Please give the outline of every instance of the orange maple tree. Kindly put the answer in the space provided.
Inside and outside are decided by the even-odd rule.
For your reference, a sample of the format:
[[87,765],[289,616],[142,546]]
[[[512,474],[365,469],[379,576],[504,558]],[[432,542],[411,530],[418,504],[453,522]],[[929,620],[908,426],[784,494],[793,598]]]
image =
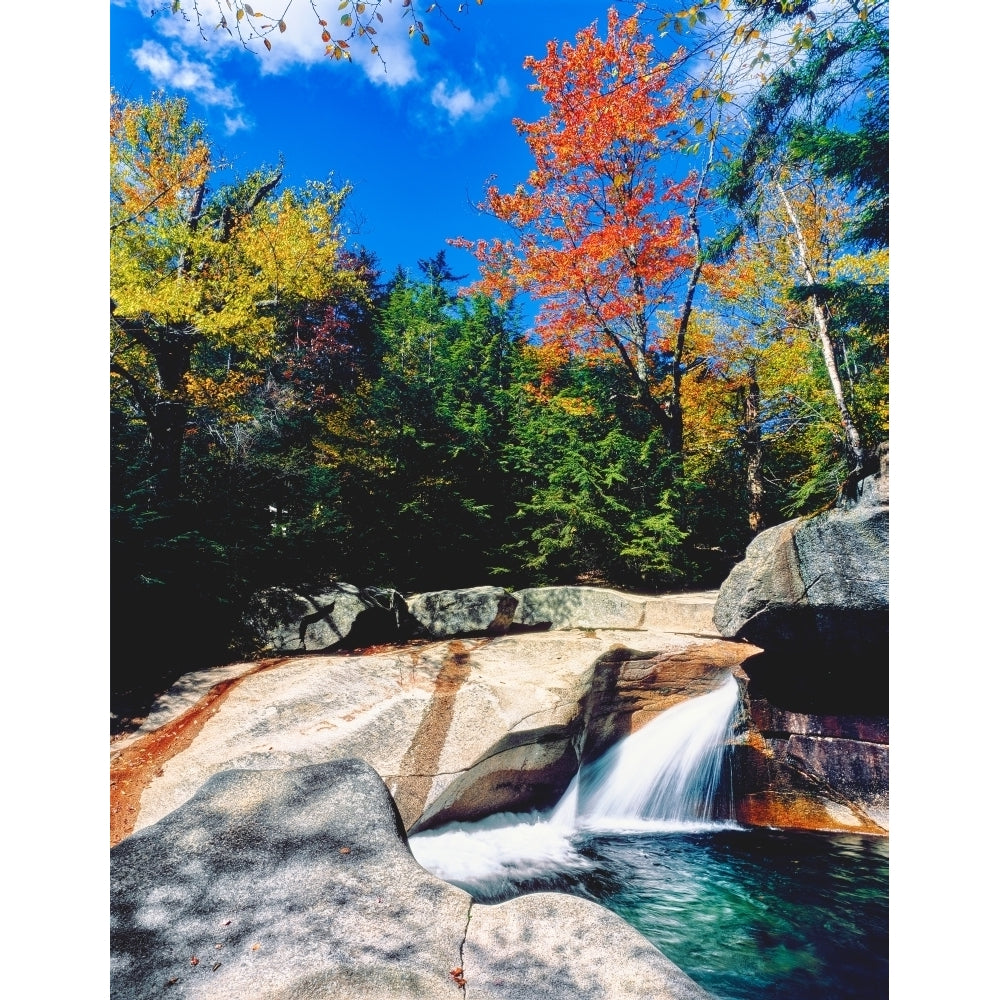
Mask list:
[[651,39],[640,37],[637,16],[621,20],[613,8],[609,11],[607,38],[599,38],[596,23],[577,34],[575,44],[550,42],[545,56],[525,61],[550,112],[537,122],[513,121],[517,132],[524,136],[536,163],[525,181],[507,194],[490,182],[479,208],[513,226],[517,240],[451,240],[479,258],[482,278],[473,288],[508,300],[519,290],[542,302],[535,329],[542,341],[567,350],[610,355],[627,368],[637,399],[664,431],[671,452],[680,452],[680,385],[683,320],[661,324],[656,317],[674,300],[679,285],[697,278],[699,244],[694,209],[703,195],[703,178],[692,172],[678,180],[664,175],[662,155],[675,149],[671,135],[684,117],[684,90],[670,81],[680,56],[658,62]]

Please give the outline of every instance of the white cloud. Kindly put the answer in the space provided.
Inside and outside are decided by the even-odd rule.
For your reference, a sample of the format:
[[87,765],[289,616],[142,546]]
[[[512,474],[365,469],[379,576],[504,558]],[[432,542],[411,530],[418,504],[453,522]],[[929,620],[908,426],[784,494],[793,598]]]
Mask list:
[[414,42],[407,35],[401,20],[397,28],[382,32],[376,38],[381,57],[370,52],[370,47],[360,42],[352,47],[354,61],[360,64],[369,80],[374,83],[387,85],[392,88],[404,86],[420,79],[413,51]]
[[239,131],[252,129],[253,122],[244,117],[242,113],[238,112],[233,115],[224,115],[224,128],[226,136],[230,136]]
[[195,62],[189,59],[185,53],[179,51],[176,55],[169,52],[158,42],[146,39],[141,46],[130,53],[137,67],[148,72],[158,85],[189,93],[203,104],[234,109],[240,105],[230,87],[221,87],[215,81],[213,69],[206,62]]
[[[309,5],[305,3],[292,4],[284,32],[273,26],[263,37],[254,37],[253,28],[277,23],[269,19],[257,19],[248,29],[249,17],[237,24],[234,11],[208,3],[201,3],[202,20],[199,24],[192,0],[181,3],[181,13],[159,15],[155,20],[156,29],[160,35],[173,39],[211,59],[233,56],[239,58],[255,58],[261,75],[280,75],[297,68],[332,62],[322,38],[323,28]],[[360,67],[371,82],[392,87],[402,86],[419,79],[414,52],[414,41],[408,37],[408,23],[397,10],[387,7],[381,23],[373,19],[372,26],[377,32],[374,37],[349,39],[351,56],[356,68]],[[339,27],[335,15],[323,9],[331,4],[319,4],[320,12],[326,15],[330,23],[327,27],[334,41],[347,33]],[[385,63],[369,50],[376,43]],[[220,16],[226,16],[227,28],[220,28]],[[263,43],[264,37],[272,44],[269,51]],[[135,0],[141,7],[150,0]]]
[[469,88],[461,86],[450,87],[443,79],[435,85],[431,94],[431,101],[433,105],[445,111],[452,123],[466,116],[473,120],[480,120],[490,113],[502,99],[509,95],[510,91],[509,85],[504,77],[500,77],[492,90],[477,99]]

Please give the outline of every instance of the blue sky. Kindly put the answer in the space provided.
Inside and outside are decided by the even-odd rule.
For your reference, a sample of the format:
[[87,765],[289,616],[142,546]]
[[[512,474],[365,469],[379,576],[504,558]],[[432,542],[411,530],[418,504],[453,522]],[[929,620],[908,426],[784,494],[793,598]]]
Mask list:
[[[420,15],[432,44],[408,38],[400,0],[382,4],[378,38],[387,69],[359,41],[352,46],[357,61],[350,64],[329,59],[308,0],[294,0],[285,18],[287,32],[273,33],[270,53],[258,42],[250,52],[208,25],[209,40],[202,38],[194,23],[170,14],[149,15],[158,0],[112,0],[110,24],[110,74],[112,86],[129,98],[145,98],[158,88],[187,97],[191,115],[205,121],[217,151],[241,173],[284,157],[286,182],[295,185],[331,174],[354,187],[347,214],[353,240],[375,252],[387,277],[399,266],[416,272],[417,260],[429,258],[455,236],[475,238],[503,233],[497,223],[473,209],[492,173],[506,190],[524,178],[531,165],[526,145],[510,125],[513,117],[535,120],[545,112],[522,62],[527,55],[542,56],[549,39],[567,40],[596,20],[605,29],[610,0],[488,0],[459,16],[457,0],[446,5],[457,30],[435,12]],[[475,260],[462,250],[446,248],[454,272],[475,274]],[[337,0],[317,0],[336,37]],[[215,0],[201,0],[202,11],[218,22]]]

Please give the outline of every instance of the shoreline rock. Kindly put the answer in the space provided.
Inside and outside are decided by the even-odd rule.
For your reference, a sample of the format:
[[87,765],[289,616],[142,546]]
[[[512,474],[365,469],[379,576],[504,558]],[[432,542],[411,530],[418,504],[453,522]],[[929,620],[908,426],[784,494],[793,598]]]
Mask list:
[[321,996],[358,1000],[451,1000],[463,986],[474,996],[513,1000],[527,996],[555,1000],[713,1000],[624,920],[596,904],[549,892],[494,906],[476,905],[467,893],[428,874],[412,857],[398,810],[378,774],[361,760],[343,759],[291,770],[229,771],[212,776],[184,805],[111,850],[111,1000],[142,1000],[163,993],[190,1000],[229,1000],[236,997],[300,1000]]

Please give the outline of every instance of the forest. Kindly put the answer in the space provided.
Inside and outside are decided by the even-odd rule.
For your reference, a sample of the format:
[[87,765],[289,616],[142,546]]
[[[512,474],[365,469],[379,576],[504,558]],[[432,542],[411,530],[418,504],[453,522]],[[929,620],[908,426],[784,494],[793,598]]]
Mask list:
[[[255,625],[269,614],[258,595],[272,587],[313,588],[335,581],[414,592],[482,585],[594,583],[642,593],[718,586],[758,531],[792,517],[822,510],[852,491],[888,426],[888,3],[719,2],[662,14],[663,37],[650,36],[637,16],[609,18],[527,62],[548,112],[537,121],[514,121],[511,141],[526,142],[536,167],[510,192],[488,182],[479,208],[509,225],[507,240],[484,240],[468,233],[392,274],[345,234],[350,182],[287,186],[279,164],[232,178],[214,158],[211,138],[180,96],[133,101],[113,91],[110,100],[110,363],[112,691],[154,687],[181,664],[187,670],[255,654]],[[458,273],[459,247],[473,254],[479,273]],[[685,48],[663,59],[664,43]]]

